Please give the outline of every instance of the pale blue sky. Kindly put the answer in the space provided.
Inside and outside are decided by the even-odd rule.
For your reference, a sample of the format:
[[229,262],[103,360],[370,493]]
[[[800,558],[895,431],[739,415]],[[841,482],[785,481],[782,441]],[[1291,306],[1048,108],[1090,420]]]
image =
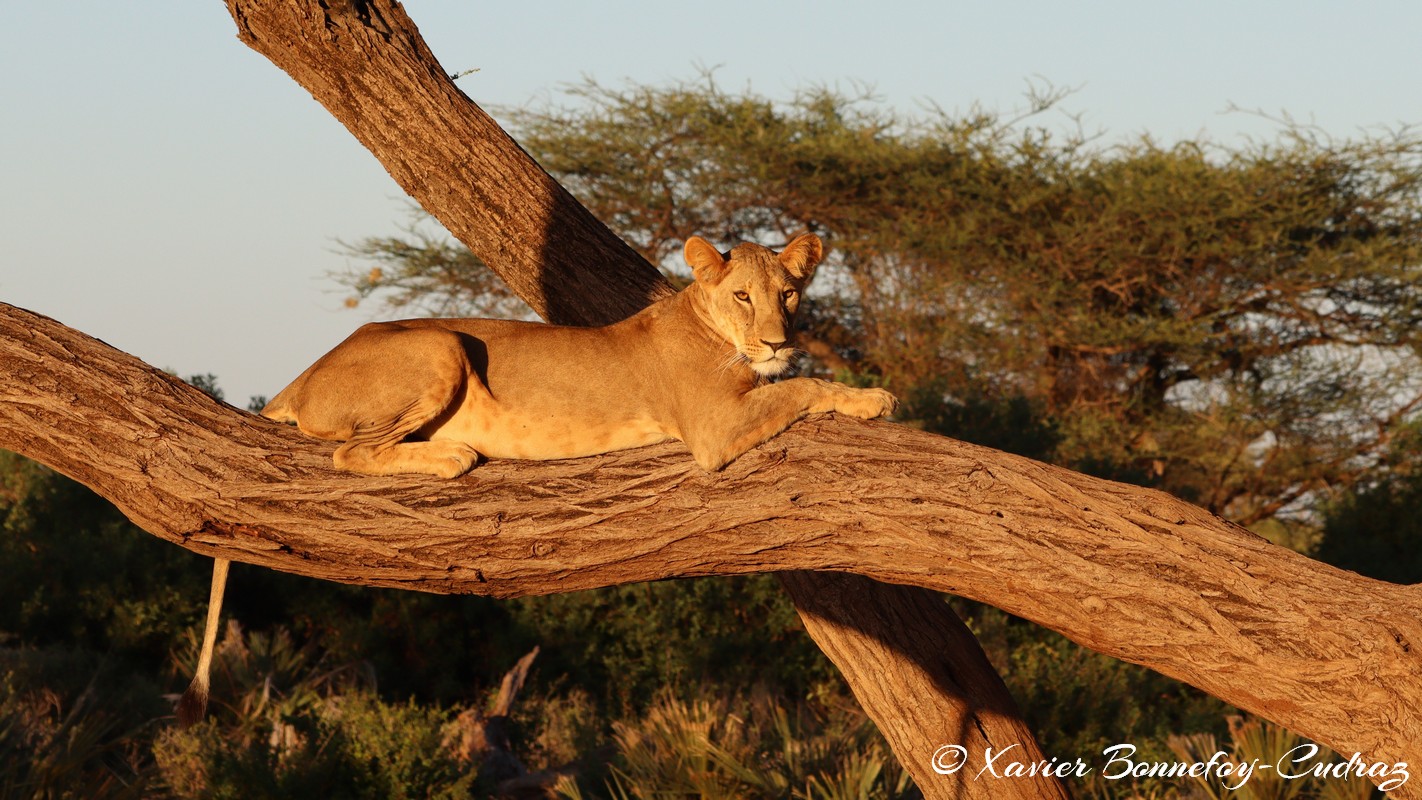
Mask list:
[[[405,214],[399,189],[367,153],[286,75],[237,41],[233,24],[218,0],[151,0],[127,3],[0,0],[0,299],[47,315],[180,374],[213,372],[239,407],[252,394],[272,394],[372,313],[342,308],[343,294],[323,276],[346,265],[333,241],[392,232]],[[1342,137],[1372,126],[1422,122],[1422,4],[1411,0],[1375,2],[936,2],[776,2],[476,3],[469,0],[409,0],[406,7],[449,72],[480,68],[459,85],[485,107],[534,102],[587,75],[604,82],[662,83],[693,77],[699,66],[715,66],[722,85],[784,98],[803,85],[866,83],[898,109],[929,102],[953,111],[974,104],[1011,110],[1032,76],[1081,89],[1063,105],[1112,139],[1147,132],[1165,141],[1205,133],[1226,143],[1243,133],[1268,135],[1270,125],[1249,116],[1221,114],[1230,104],[1292,114]]]

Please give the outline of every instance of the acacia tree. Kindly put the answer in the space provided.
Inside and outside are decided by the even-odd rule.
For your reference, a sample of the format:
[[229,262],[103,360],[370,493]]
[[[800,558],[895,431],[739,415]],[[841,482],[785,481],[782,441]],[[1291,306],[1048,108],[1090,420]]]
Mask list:
[[[1146,138],[1108,147],[1081,135],[1057,133],[990,113],[901,115],[863,97],[815,88],[779,105],[749,92],[726,93],[708,76],[696,83],[611,89],[589,81],[572,90],[584,103],[513,111],[515,135],[601,218],[655,261],[692,233],[777,240],[804,228],[827,234],[835,251],[836,289],[820,338],[843,344],[840,368],[881,377],[907,401],[905,413],[939,430],[1023,444],[1057,464],[1148,482],[1247,526],[1392,472],[1396,437],[1422,405],[1422,138],[1406,128],[1339,142],[1301,125],[1283,126],[1275,138],[1227,148],[1199,139],[1164,147]],[[1019,398],[1036,412],[1036,442],[993,421]],[[1049,109],[1058,95],[1038,92],[1032,108]],[[448,296],[449,285],[413,287]]]
[[[1227,148],[1196,139],[1165,148],[1148,139],[1110,147],[985,112],[902,116],[865,97],[816,88],[780,104],[748,92],[728,94],[708,75],[695,83],[611,89],[590,81],[572,89],[582,104],[509,111],[517,138],[597,215],[655,264],[671,259],[688,235],[787,241],[803,229],[827,235],[833,250],[802,341],[822,365],[891,387],[906,404],[899,415],[935,430],[1103,475],[1156,486],[1247,526],[1291,520],[1305,533],[1320,502],[1408,467],[1414,455],[1398,443],[1422,408],[1422,138],[1405,129],[1340,142],[1294,124],[1273,140]],[[348,250],[381,266],[341,278],[361,296],[457,316],[504,310],[509,299],[494,275],[466,250],[412,226],[408,236],[367,239]],[[1050,108],[1055,96],[1047,93],[1033,107]]]
[[[0,444],[49,464],[106,496],[146,530],[202,553],[350,583],[501,596],[555,592],[667,577],[781,571],[808,625],[928,796],[1062,796],[1055,781],[991,783],[936,775],[926,765],[938,743],[961,742],[975,752],[1025,741],[1015,713],[980,660],[958,658],[969,635],[925,589],[970,596],[1053,628],[1087,647],[1159,670],[1345,752],[1402,762],[1422,751],[1422,680],[1412,642],[1422,641],[1422,599],[1415,588],[1379,583],[1312,562],[1176,499],[887,424],[821,419],[808,421],[714,476],[700,473],[676,445],[547,464],[494,463],[457,482],[344,475],[330,468],[328,447],[211,401],[141,363],[40,316],[6,306],[0,323]],[[627,314],[668,291],[660,276],[566,194],[448,81],[398,4],[228,1],[242,38],[307,86],[386,165],[395,179],[545,317],[585,324]]]

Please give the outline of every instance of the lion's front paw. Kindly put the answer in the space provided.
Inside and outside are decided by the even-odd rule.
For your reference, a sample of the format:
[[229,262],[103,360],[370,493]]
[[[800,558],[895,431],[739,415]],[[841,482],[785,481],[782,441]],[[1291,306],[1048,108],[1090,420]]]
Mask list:
[[864,419],[872,419],[890,414],[898,407],[898,399],[886,390],[876,388],[868,389],[852,389],[850,395],[837,399],[835,406],[835,411]]

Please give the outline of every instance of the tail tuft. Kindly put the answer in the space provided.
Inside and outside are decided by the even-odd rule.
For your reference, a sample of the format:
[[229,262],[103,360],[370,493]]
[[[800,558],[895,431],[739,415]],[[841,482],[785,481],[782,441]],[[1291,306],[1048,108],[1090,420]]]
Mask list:
[[181,728],[188,728],[200,722],[205,715],[210,693],[209,686],[200,678],[195,678],[178,702],[176,712],[178,723]]

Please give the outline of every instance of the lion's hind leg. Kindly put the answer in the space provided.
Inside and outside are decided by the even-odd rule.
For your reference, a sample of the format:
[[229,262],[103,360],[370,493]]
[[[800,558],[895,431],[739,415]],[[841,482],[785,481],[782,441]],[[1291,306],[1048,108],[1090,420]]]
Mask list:
[[478,452],[465,443],[450,440],[430,441],[404,441],[405,437],[422,427],[425,422],[438,416],[437,412],[427,416],[421,413],[402,415],[396,420],[397,424],[358,429],[352,438],[336,449],[332,460],[338,468],[367,474],[380,475],[413,473],[430,474],[447,478],[457,477],[470,470],[478,459]]
[[478,458],[476,450],[459,441],[406,441],[429,422],[455,411],[473,378],[461,336],[439,327],[405,327],[397,323],[376,323],[363,328],[321,360],[305,375],[295,413],[298,427],[310,435],[344,442],[334,453],[335,467],[351,471],[377,475],[420,473],[452,478],[470,470]]

